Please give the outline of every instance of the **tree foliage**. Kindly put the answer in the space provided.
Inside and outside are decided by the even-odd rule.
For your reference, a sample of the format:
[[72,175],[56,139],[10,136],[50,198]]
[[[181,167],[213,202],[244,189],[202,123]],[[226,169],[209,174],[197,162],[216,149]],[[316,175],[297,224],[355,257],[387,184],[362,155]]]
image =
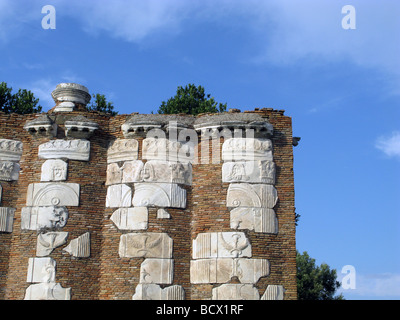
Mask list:
[[0,111],[8,114],[13,113],[22,114],[37,113],[41,112],[42,108],[39,104],[39,99],[34,97],[34,95],[31,91],[24,89],[19,89],[17,93],[12,94],[12,88],[7,86],[7,83],[1,81],[0,86]]
[[158,110],[158,114],[181,114],[179,113],[195,115],[202,113],[214,113],[225,112],[228,104],[217,103],[214,99],[210,94],[205,94],[205,89],[201,86],[196,87],[194,84],[189,84],[184,87],[178,85],[177,91],[175,96],[168,99],[168,101],[163,101]]
[[297,277],[298,299],[301,300],[343,300],[344,298],[342,294],[335,296],[335,292],[340,286],[340,282],[337,281],[337,276],[335,268],[331,270],[329,266],[324,263],[319,266],[317,266],[314,259],[310,257],[306,251],[301,254],[297,251],[296,259],[297,265]]
[[87,106],[87,110],[90,111],[97,111],[109,114],[114,115],[118,114],[118,112],[114,111],[114,107],[112,102],[108,102],[105,96],[105,95],[97,93],[92,95],[92,99],[90,104],[88,105]]

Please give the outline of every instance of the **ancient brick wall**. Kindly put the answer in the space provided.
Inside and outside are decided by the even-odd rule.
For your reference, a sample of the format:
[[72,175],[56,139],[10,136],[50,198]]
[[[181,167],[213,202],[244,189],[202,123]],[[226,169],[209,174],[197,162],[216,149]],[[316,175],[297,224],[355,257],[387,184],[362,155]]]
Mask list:
[[[195,151],[198,157],[191,165],[191,184],[177,184],[182,195],[185,191],[184,207],[163,207],[167,212],[167,216],[160,216],[158,205],[146,205],[147,215],[146,226],[138,229],[120,228],[111,218],[118,207],[106,205],[110,186],[121,184],[106,183],[110,174],[108,151],[113,140],[133,139],[137,141],[137,160],[150,161],[143,157],[144,141],[147,137],[145,132],[161,118],[136,114],[111,116],[78,108],[71,111],[59,111],[55,108],[43,115],[10,115],[0,114],[0,140],[10,140],[22,142],[22,153],[19,159],[7,162],[19,163],[20,168],[18,178],[10,181],[1,180],[2,194],[0,207],[16,209],[11,215],[12,229],[0,231],[0,299],[48,298],[71,299],[119,299],[130,300],[135,293],[137,299],[153,294],[164,299],[171,297],[198,300],[213,298],[213,289],[228,284],[239,286],[244,283],[256,291],[256,297],[261,298],[269,286],[277,288],[277,293],[264,296],[282,298],[281,294],[284,289],[284,299],[296,299],[296,268],[293,155],[291,118],[284,115],[283,111],[264,109],[241,113],[233,112],[224,114],[242,124],[248,125],[247,115],[259,117],[273,126],[273,133],[267,137],[272,143],[275,168],[275,181],[272,185],[276,188],[277,200],[272,209],[277,221],[276,232],[261,232],[247,228],[233,229],[231,223],[231,208],[227,208],[227,196],[231,183],[222,181],[222,167],[221,150],[226,139],[218,135],[212,139],[204,139],[200,129],[196,131],[198,142]],[[57,157],[50,156],[46,159],[39,155],[39,146],[54,140],[70,141],[83,139],[90,142],[90,160],[76,160],[61,155],[57,158],[68,164],[67,174],[64,180],[48,182],[42,181],[43,165],[48,159]],[[29,196],[29,186],[35,184],[35,188],[41,188],[46,183],[52,185],[79,184],[79,205],[64,205],[69,214],[65,225],[34,226],[36,207],[57,208],[64,202],[63,196],[49,199],[54,203],[45,204],[46,197]],[[243,255],[237,246],[230,251],[236,255],[231,257],[220,255],[200,259],[210,267],[207,271],[210,277],[232,277],[226,281],[214,280],[204,280],[204,275],[190,275],[195,268],[193,243],[200,234],[214,234],[218,241],[229,241],[232,232],[236,233],[236,246],[245,240],[251,245],[250,256]],[[157,282],[155,278],[153,263],[167,263],[169,259],[153,257],[150,245],[153,238],[147,236],[165,234],[172,239],[171,258],[173,262],[160,277],[171,279]],[[146,239],[138,238],[127,238],[134,246],[139,241],[143,241],[142,256],[128,257],[121,253],[121,235],[146,235]],[[268,274],[249,282],[244,281],[243,274],[258,273],[257,267],[246,267],[250,260],[259,260],[261,264],[268,262]],[[186,128],[203,117],[215,119],[209,115],[200,115],[196,117],[182,116],[175,119],[184,122]],[[141,188],[153,185],[129,181],[124,183],[135,196]],[[225,274],[215,275],[214,263],[227,263],[230,268]],[[87,129],[80,132],[67,127],[68,121],[73,123],[77,121]],[[215,161],[203,161],[205,146],[209,147],[207,155],[210,160],[219,152]],[[122,131],[122,126],[127,123],[137,131]],[[56,245],[64,231],[68,233],[66,240]],[[95,131],[88,133],[87,128],[97,123]],[[114,162],[117,169],[123,164],[123,160]],[[231,125],[232,132],[240,127],[237,123]],[[48,252],[38,256],[39,247]],[[173,287],[177,290],[169,292],[161,289]],[[30,207],[28,222],[25,207]],[[141,265],[148,259],[147,270]],[[127,220],[127,210],[122,210],[123,216]],[[162,127],[167,137],[171,132]],[[40,125],[35,126],[37,119],[42,119]],[[132,252],[133,248],[123,248],[127,252]],[[172,119],[165,117],[164,125]],[[57,124],[57,135],[52,131]],[[43,297],[42,292],[52,292]],[[144,289],[137,289],[141,282]],[[53,264],[49,268],[49,257]],[[227,293],[220,291],[220,297]]]

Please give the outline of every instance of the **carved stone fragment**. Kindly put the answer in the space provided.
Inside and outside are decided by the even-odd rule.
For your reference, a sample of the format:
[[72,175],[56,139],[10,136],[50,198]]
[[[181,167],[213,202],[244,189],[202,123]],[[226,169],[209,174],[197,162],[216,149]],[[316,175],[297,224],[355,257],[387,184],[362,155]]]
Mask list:
[[148,209],[145,207],[135,207],[131,208],[120,208],[115,211],[112,215],[110,219],[112,220],[119,230],[142,230],[147,229],[148,223]]
[[223,143],[222,150],[222,159],[225,161],[238,161],[242,160],[251,161],[259,161],[257,160],[266,161],[264,160],[273,161],[272,148],[272,144],[271,140],[267,139],[247,138],[232,138],[227,140]]
[[43,144],[39,145],[38,151],[38,155],[40,159],[60,159],[64,158],[74,160],[89,161],[90,153],[90,141],[82,139],[66,140],[58,139],[56,140],[52,140]]
[[268,285],[262,297],[261,296],[261,300],[282,300],[284,299],[284,295],[285,289],[280,285]]
[[193,259],[224,258],[251,257],[251,245],[245,234],[242,232],[212,232],[208,233],[199,233],[193,241],[192,250]]
[[194,151],[195,153],[194,143],[190,142],[183,142],[171,140],[164,138],[147,138],[143,140],[143,154],[142,158],[149,160],[156,160],[169,161],[176,162],[176,161],[185,163],[194,161]]
[[143,167],[144,166],[142,161],[138,160],[135,160],[131,161],[125,161],[122,167],[122,183],[129,183],[140,182],[141,180],[141,175]]
[[62,288],[59,283],[52,282],[43,283],[33,284],[28,287],[25,294],[24,300],[70,300],[71,296],[70,292],[71,288]]
[[63,250],[75,257],[84,258],[86,258],[90,256],[90,234],[91,233],[87,232],[77,238],[70,241],[70,243]]
[[237,207],[245,207],[268,208],[272,209],[276,204],[278,199],[277,192],[274,186],[266,184],[259,184],[237,183],[233,183],[229,185],[227,195],[227,202],[226,206],[234,208]]
[[118,184],[114,185],[108,186],[107,190],[106,203],[106,207],[112,208],[125,207],[130,207],[132,203],[132,191],[130,187],[124,184]]
[[107,153],[107,162],[110,163],[122,161],[129,161],[138,159],[138,150],[139,144],[137,140],[133,139],[118,139],[111,142],[108,148]]
[[176,184],[158,183],[135,183],[135,191],[132,202],[133,206],[160,207],[186,208],[186,190]]
[[227,162],[223,163],[222,168],[222,182],[234,183],[238,182],[253,183],[258,183],[275,184],[275,165],[273,161],[264,160],[266,161],[247,161]]
[[80,185],[76,183],[59,183],[51,182],[49,183],[33,183],[28,186],[27,194],[27,198],[26,205],[29,206],[79,206]]
[[173,277],[174,259],[146,258],[142,263],[140,269],[140,283],[146,283],[167,284],[171,284],[173,281]]
[[165,209],[161,208],[157,210],[157,218],[160,219],[170,219],[171,217],[170,215]]
[[241,283],[256,283],[260,278],[269,275],[269,263],[267,259],[228,258],[214,258],[212,259],[207,259],[191,260],[190,271],[191,283],[225,283],[230,281],[232,277],[237,277]]
[[41,257],[49,255],[56,248],[66,243],[68,235],[68,232],[48,232],[46,233],[41,233],[38,235],[37,242],[36,256]]
[[95,130],[99,129],[99,125],[95,122],[90,120],[82,116],[78,116],[66,121],[65,122],[66,136],[81,139],[87,139],[91,137]]
[[21,230],[31,230],[54,229],[58,229],[63,227],[66,225],[68,218],[68,210],[64,207],[49,206],[47,207],[26,207],[22,208],[21,213]]
[[67,180],[67,172],[68,164],[62,160],[58,159],[46,160],[43,164],[41,168],[41,181],[63,181]]
[[106,185],[121,184],[122,182],[122,168],[117,164],[119,163],[111,163],[107,166]]
[[[80,104],[86,106],[91,99],[91,95],[89,93],[88,89],[84,86],[79,84],[73,83],[61,83],[56,86],[56,88],[51,94],[53,98],[57,105],[54,111],[58,112],[62,111],[67,112],[73,111],[75,104]],[[68,109],[63,103],[73,103]],[[62,104],[58,104],[60,102]]]
[[20,161],[22,154],[23,150],[23,146],[22,142],[14,140],[4,139],[0,139],[0,161],[13,161],[17,162]]
[[29,258],[28,263],[27,282],[35,283],[42,282],[46,283],[47,282],[55,282],[55,275],[56,261],[49,257],[44,257],[40,258]]
[[142,173],[142,177],[143,181],[148,182],[171,183],[190,185],[192,184],[192,167],[190,163],[171,162],[167,161],[155,160],[150,160],[145,163]]
[[127,233],[120,236],[119,253],[120,257],[137,258],[143,257],[148,258],[159,258],[168,259],[172,258],[173,240],[165,233]]
[[256,287],[251,284],[224,284],[220,286],[212,289],[212,300],[259,300],[260,298],[259,293]]
[[11,233],[13,229],[13,225],[14,215],[16,210],[15,208],[5,207],[0,207],[0,232],[2,232]]
[[178,285],[174,285],[166,287],[163,290],[158,284],[138,284],[135,289],[135,293],[132,297],[132,300],[185,300],[185,293],[183,287]]
[[20,166],[17,162],[7,161],[0,161],[0,180],[7,181],[17,181],[19,177]]
[[38,116],[35,120],[27,121],[23,128],[29,133],[33,135],[35,135],[53,137],[57,135],[57,124],[46,114]]
[[256,232],[278,234],[278,221],[274,209],[262,208],[255,208],[239,207],[234,209],[230,213],[230,227],[233,229],[244,229],[253,230]]

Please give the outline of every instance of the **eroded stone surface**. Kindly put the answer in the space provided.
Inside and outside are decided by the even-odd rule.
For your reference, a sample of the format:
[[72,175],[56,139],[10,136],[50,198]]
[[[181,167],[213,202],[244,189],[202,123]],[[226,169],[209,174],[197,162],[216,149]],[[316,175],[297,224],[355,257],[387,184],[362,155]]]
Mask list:
[[26,205],[29,206],[79,206],[79,198],[80,188],[79,184],[75,183],[61,183],[51,182],[49,183],[33,183],[28,186],[27,194],[27,198]]
[[46,160],[43,164],[41,168],[41,181],[63,181],[67,180],[67,173],[68,165],[65,161],[58,159],[52,159],[50,160]]
[[261,300],[284,300],[284,294],[285,290],[283,286],[279,285],[268,285],[266,290],[261,298]]
[[127,233],[120,236],[119,253],[120,257],[137,258],[143,257],[148,258],[162,258],[167,259],[172,258],[173,242],[171,238],[165,233]]
[[66,225],[68,218],[68,211],[65,207],[48,206],[44,207],[26,207],[22,208],[21,213],[21,230],[30,230],[53,229],[58,229],[63,227]]
[[255,208],[239,207],[234,209],[230,213],[230,227],[233,229],[244,229],[253,230],[256,232],[278,234],[278,221],[274,209],[262,208]]
[[110,219],[112,220],[119,230],[143,230],[147,229],[148,223],[148,209],[145,207],[135,207],[131,208],[120,208],[115,211],[112,215]]
[[171,284],[173,281],[174,259],[170,259],[146,258],[142,263],[140,269],[140,283],[146,283],[167,284]]
[[167,161],[155,160],[150,160],[145,163],[142,174],[142,181],[148,182],[171,183],[190,185],[192,184],[192,167],[190,163],[171,162]]
[[36,283],[45,282],[43,283],[50,282],[55,282],[55,275],[56,261],[49,257],[45,257],[41,258],[29,258],[28,263],[27,282]]
[[22,155],[23,149],[23,143],[19,141],[15,140],[5,139],[0,139],[0,161],[13,161],[17,162],[20,161]]
[[0,232],[2,232],[11,233],[13,230],[13,222],[16,209],[15,208],[5,207],[0,207]]
[[214,258],[212,259],[207,259],[191,260],[190,271],[191,283],[226,283],[230,281],[232,277],[237,277],[241,283],[251,283],[255,284],[260,278],[269,275],[269,263],[267,259],[228,258]]
[[70,243],[63,250],[75,257],[84,258],[86,258],[90,256],[90,234],[91,233],[87,232],[77,238],[70,241]]
[[185,300],[185,293],[183,287],[178,285],[174,285],[166,287],[163,289],[157,284],[138,284],[135,289],[135,293],[132,298],[132,300]]
[[70,288],[62,288],[59,283],[52,282],[43,283],[33,284],[28,287],[25,294],[24,300],[70,300],[71,298]]
[[220,286],[212,289],[212,300],[259,300],[260,296],[258,291],[256,287],[251,284],[224,284]]
[[235,183],[239,182],[252,183],[258,183],[275,184],[275,165],[273,161],[266,161],[246,161],[228,162],[224,162],[222,166],[222,182]]
[[267,139],[247,138],[232,138],[227,140],[223,143],[222,150],[222,159],[225,161],[237,161],[241,160],[252,161],[256,161],[260,160],[263,161],[267,160],[271,161],[273,160],[272,149],[272,144],[271,140]]
[[10,161],[0,161],[0,180],[5,181],[17,181],[19,177],[20,166],[19,163]]
[[216,258],[228,258],[247,257],[251,257],[251,245],[245,234],[242,232],[212,232],[208,233],[200,233],[193,241],[192,249],[193,259]]
[[158,183],[136,183],[134,186],[135,190],[132,202],[133,206],[160,207],[164,208],[168,207],[179,208],[186,208],[186,190],[176,184]]
[[56,248],[66,243],[68,235],[68,232],[48,232],[46,233],[41,233],[38,235],[37,242],[36,256],[41,257],[49,255]]
[[233,183],[231,183],[228,188],[227,197],[227,202],[226,206],[234,208],[237,207],[245,207],[268,208],[272,209],[276,205],[278,198],[277,192],[274,186],[266,184]]
[[176,161],[184,163],[191,162],[194,160],[194,150],[195,152],[194,143],[190,142],[191,141],[185,143],[183,142],[171,140],[164,138],[147,138],[143,140],[142,158],[149,160],[156,160],[169,161],[176,162]]
[[130,207],[132,203],[132,191],[130,187],[124,184],[115,184],[117,185],[112,185],[107,188],[106,205],[106,207],[116,208],[119,207]]
[[138,150],[139,144],[137,140],[133,139],[117,139],[117,140],[110,142],[107,153],[107,162],[110,163],[122,161],[129,161],[138,159]]
[[39,159],[60,159],[64,158],[74,160],[89,161],[90,155],[90,143],[88,140],[82,139],[66,140],[58,139],[56,140],[52,140],[43,144],[39,145],[38,153]]

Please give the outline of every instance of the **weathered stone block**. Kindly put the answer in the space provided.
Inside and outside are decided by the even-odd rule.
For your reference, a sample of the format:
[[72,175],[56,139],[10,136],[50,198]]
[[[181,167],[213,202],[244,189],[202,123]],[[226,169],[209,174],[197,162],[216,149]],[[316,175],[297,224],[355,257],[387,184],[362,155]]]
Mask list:
[[222,182],[235,183],[239,182],[252,183],[260,183],[275,184],[275,165],[273,161],[264,160],[266,161],[247,161],[227,162],[223,163],[222,168]]
[[87,232],[77,238],[70,241],[70,243],[63,250],[75,257],[82,258],[86,258],[90,256],[90,234],[91,233]]
[[147,229],[148,223],[148,209],[145,207],[135,207],[131,208],[120,208],[115,211],[112,215],[110,219],[112,220],[119,230],[142,230]]
[[143,257],[148,258],[160,258],[167,259],[172,258],[173,242],[171,238],[165,233],[127,233],[120,236],[119,253],[120,257],[137,258]]
[[117,185],[112,185],[107,188],[106,205],[106,207],[114,208],[121,207],[130,207],[132,204],[132,191],[130,187],[124,184],[115,184]]
[[29,258],[28,263],[27,282],[35,283],[42,282],[46,283],[47,282],[55,282],[55,275],[56,261],[49,257],[45,257],[41,258]]
[[90,155],[90,141],[82,139],[66,140],[58,139],[56,140],[52,140],[40,145],[38,151],[38,155],[40,159],[60,159],[64,158],[74,160],[89,161]]
[[140,283],[146,283],[167,284],[172,284],[173,280],[174,260],[172,259],[146,258],[142,263],[140,269]]
[[0,232],[2,232],[11,233],[13,230],[13,222],[16,209],[15,208],[5,207],[0,207]]
[[68,210],[64,207],[49,206],[47,207],[26,207],[22,208],[21,213],[21,230],[30,230],[53,229],[58,229],[63,227],[66,225],[68,218]]
[[17,181],[19,177],[20,166],[17,162],[7,161],[0,161],[0,180],[7,181]]
[[51,182],[49,183],[33,183],[28,186],[27,194],[27,198],[26,205],[29,206],[79,206],[79,198],[80,188],[79,184],[75,183],[59,183]]
[[139,144],[137,140],[133,139],[118,139],[110,142],[107,152],[107,162],[110,163],[122,161],[126,161],[137,160],[138,156],[138,150]]
[[49,160],[46,160],[43,164],[41,168],[41,181],[63,181],[67,180],[67,174],[68,164],[62,160],[58,159],[53,160],[53,159]]
[[56,248],[66,243],[68,235],[68,232],[48,232],[46,233],[41,233],[38,235],[37,242],[36,256],[41,257],[49,255]]
[[223,143],[222,150],[222,160],[227,161],[238,161],[242,160],[251,161],[266,161],[264,160],[273,161],[272,148],[272,144],[271,140],[267,139],[247,138],[232,138],[227,140]]
[[220,286],[212,289],[212,300],[259,300],[260,298],[259,293],[256,287],[251,284],[224,284]]
[[0,161],[13,161],[17,162],[20,161],[22,155],[23,149],[23,143],[19,141],[7,139],[0,139]]
[[234,209],[230,213],[230,227],[233,229],[244,229],[253,230],[256,232],[278,234],[278,221],[274,209],[262,208],[255,208],[239,207]]
[[245,207],[268,208],[272,209],[276,205],[278,198],[277,191],[274,186],[266,184],[259,184],[237,183],[233,183],[229,185],[227,196],[227,202],[226,206],[234,208],[237,207]]
[[162,289],[159,285],[155,284],[138,284],[135,289],[135,293],[132,297],[132,300],[185,300],[185,293],[183,287],[178,285],[173,285]]

